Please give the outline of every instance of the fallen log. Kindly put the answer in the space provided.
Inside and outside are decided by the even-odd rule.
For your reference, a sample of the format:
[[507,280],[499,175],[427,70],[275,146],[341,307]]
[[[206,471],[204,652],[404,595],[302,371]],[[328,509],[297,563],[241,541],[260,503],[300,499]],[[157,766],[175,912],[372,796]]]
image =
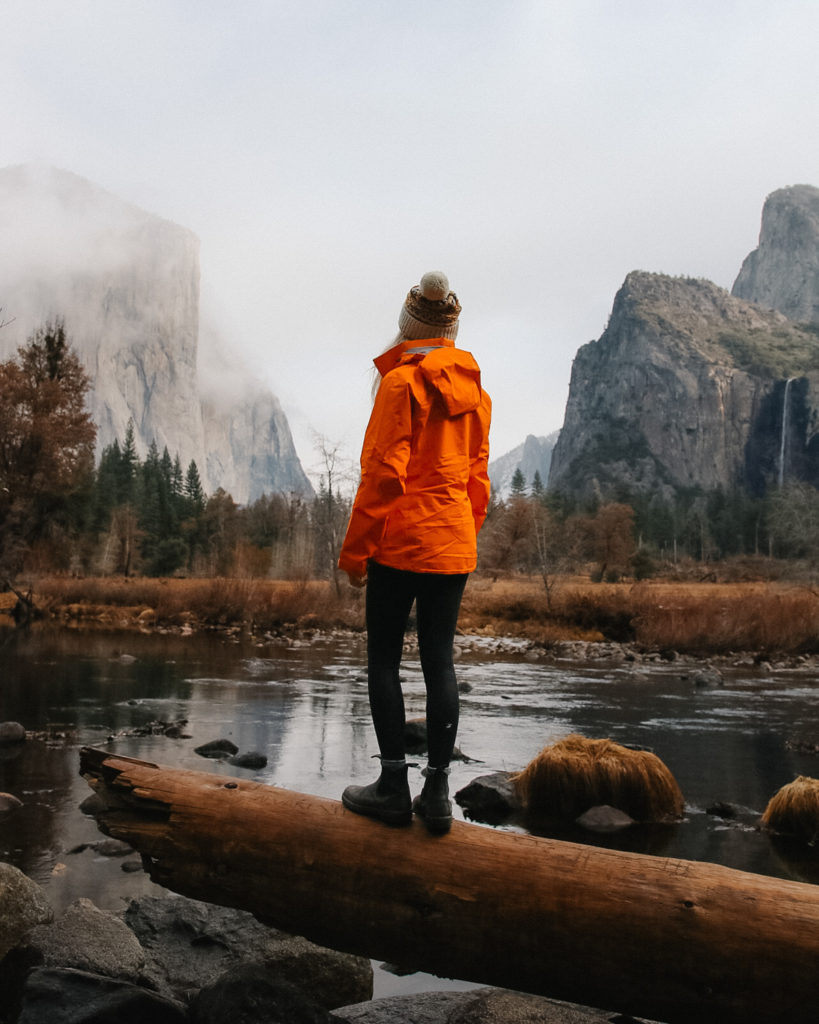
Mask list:
[[107,806],[98,819],[102,831],[137,848],[153,881],[188,897],[248,910],[269,924],[338,950],[387,960],[407,968],[499,986],[669,1022],[814,1021],[819,997],[819,888],[706,864],[633,854],[505,832],[456,821],[447,836],[431,837],[420,823],[396,830],[350,813],[339,802],[204,772],[174,770],[84,747],[80,771]]

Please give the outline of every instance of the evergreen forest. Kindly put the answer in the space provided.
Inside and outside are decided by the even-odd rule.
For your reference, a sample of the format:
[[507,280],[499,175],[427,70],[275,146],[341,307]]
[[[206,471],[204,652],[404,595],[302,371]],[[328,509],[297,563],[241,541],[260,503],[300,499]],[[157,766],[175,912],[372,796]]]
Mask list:
[[[167,577],[175,575],[331,579],[339,587],[336,562],[356,482],[336,471],[338,449],[320,446],[324,470],[315,496],[271,494],[240,507],[224,489],[205,495],[195,461],[183,467],[177,454],[153,444],[142,458],[136,451],[133,425],[94,460],[96,429],[85,407],[90,383],[58,320],[35,331],[15,357],[0,364],[0,575],[11,580],[20,572]],[[678,492],[668,495],[620,492],[613,501],[580,503],[547,489],[537,473],[530,482],[517,470],[508,498],[493,497],[479,541],[479,569],[493,576],[519,573],[541,577],[548,597],[553,580],[563,573],[584,573],[599,581],[649,577],[687,560],[701,565],[749,555],[801,560],[812,565],[819,547],[819,492],[807,485],[793,485],[757,499],[740,492]]]

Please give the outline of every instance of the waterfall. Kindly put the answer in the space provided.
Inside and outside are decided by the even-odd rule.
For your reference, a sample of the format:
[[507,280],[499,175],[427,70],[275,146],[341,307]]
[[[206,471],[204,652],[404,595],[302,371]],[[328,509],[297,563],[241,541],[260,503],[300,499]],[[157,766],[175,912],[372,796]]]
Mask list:
[[795,378],[791,377],[787,379],[784,390],[779,458],[778,485],[781,490],[784,482],[785,470],[786,441],[788,424],[788,401],[790,385]]

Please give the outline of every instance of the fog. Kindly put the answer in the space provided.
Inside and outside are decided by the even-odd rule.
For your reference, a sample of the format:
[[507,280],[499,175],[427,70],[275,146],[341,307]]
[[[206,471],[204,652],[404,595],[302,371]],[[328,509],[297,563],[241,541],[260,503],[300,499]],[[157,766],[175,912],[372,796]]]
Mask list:
[[[369,408],[369,361],[394,334],[402,297],[427,269],[444,269],[463,306],[459,344],[475,353],[494,401],[493,456],[561,425],[574,352],[602,332],[616,292],[630,269],[703,276],[729,289],[746,254],[756,246],[762,203],[772,190],[795,183],[819,184],[819,137],[814,129],[819,67],[815,57],[819,7],[809,2],[646,3],[456,0],[407,6],[355,0],[252,1],[229,5],[212,0],[148,0],[139,4],[8,0],[3,6],[4,57],[0,67],[4,112],[0,167],[34,161],[66,168],[142,208],[190,229],[200,239],[203,311],[210,338],[220,336],[231,370],[241,365],[281,398],[309,469],[312,430],[357,449]],[[18,266],[43,251],[59,262],[76,246],[47,222],[12,225],[19,242]],[[207,379],[238,386],[245,372],[206,372]],[[0,264],[0,286],[15,270]]]

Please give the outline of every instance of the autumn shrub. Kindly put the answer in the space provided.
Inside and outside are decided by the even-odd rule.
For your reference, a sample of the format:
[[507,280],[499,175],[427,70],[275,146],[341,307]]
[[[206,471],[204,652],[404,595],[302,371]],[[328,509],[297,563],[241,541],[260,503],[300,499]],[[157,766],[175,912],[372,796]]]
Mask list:
[[573,820],[593,806],[608,805],[623,811],[637,821],[654,822],[680,817],[684,808],[684,800],[678,784],[665,764],[654,753],[624,747],[609,739],[591,739],[573,734],[544,749],[521,771],[512,776],[512,782],[527,810],[566,820]]
[[813,846],[819,836],[819,780],[804,776],[798,776],[794,781],[781,788],[770,800],[761,819],[761,824],[765,828],[780,834],[804,840]]

